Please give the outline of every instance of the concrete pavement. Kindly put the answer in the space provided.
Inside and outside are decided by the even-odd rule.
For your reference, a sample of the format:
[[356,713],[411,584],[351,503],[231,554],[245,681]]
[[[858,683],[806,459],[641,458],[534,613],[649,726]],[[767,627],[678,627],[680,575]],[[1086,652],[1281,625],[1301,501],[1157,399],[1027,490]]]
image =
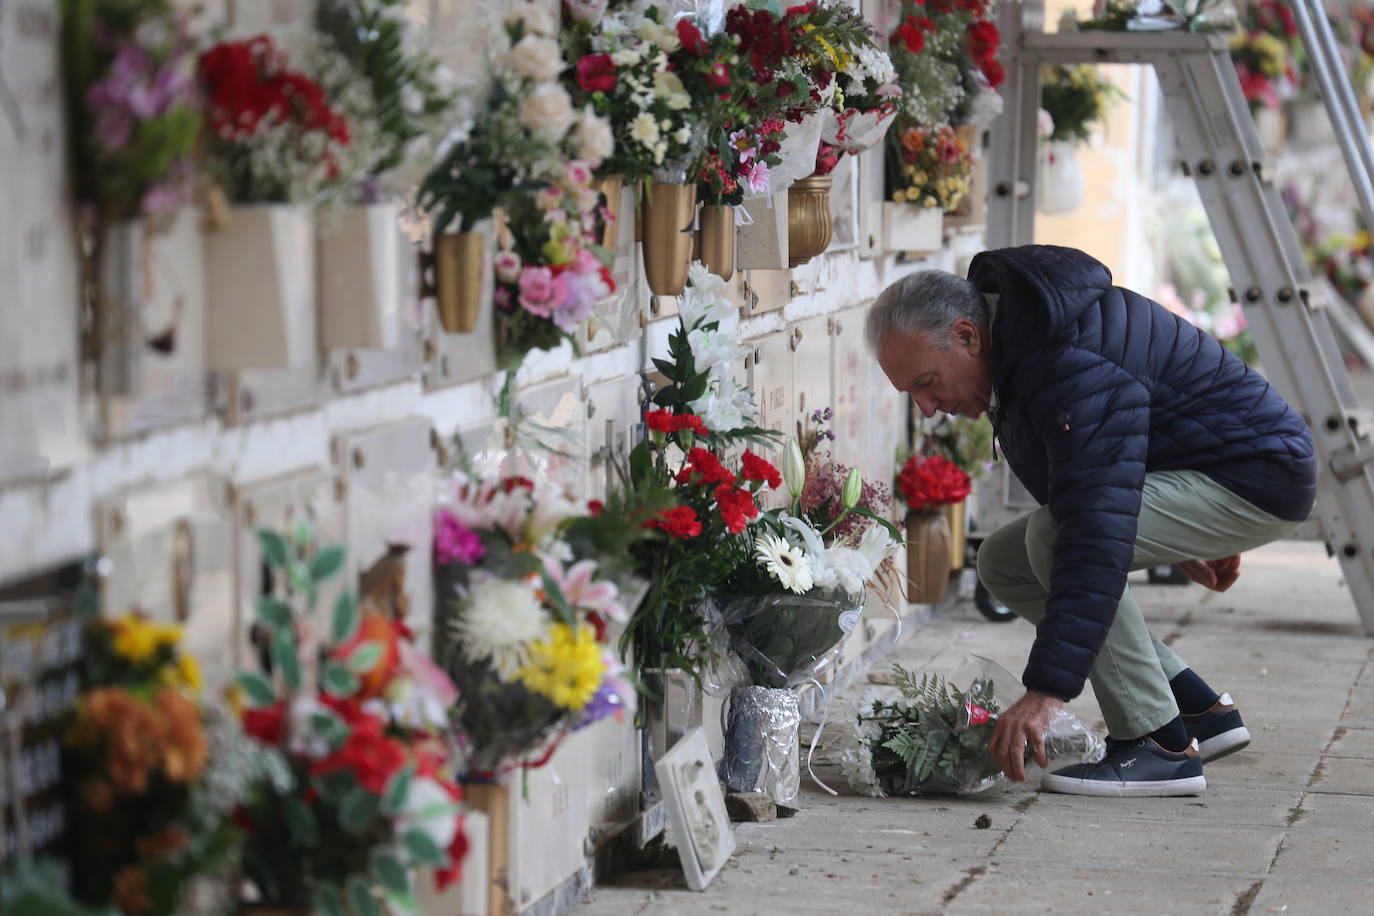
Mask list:
[[[1250,748],[1207,766],[1208,791],[1200,797],[1172,799],[1093,799],[1038,792],[1035,778],[996,794],[970,798],[870,799],[850,793],[834,761],[839,724],[867,684],[857,683],[831,704],[831,723],[816,758],[818,776],[841,792],[832,799],[803,777],[803,810],[792,819],[736,826],[738,852],[706,892],[693,894],[674,870],[638,872],[612,878],[572,912],[580,914],[815,913],[911,914],[1070,913],[1368,914],[1374,911],[1374,640],[1365,637],[1337,565],[1318,543],[1287,541],[1246,554],[1239,583],[1224,595],[1193,587],[1148,586],[1140,573],[1131,579],[1153,628],[1217,689],[1232,692],[1254,737]],[[918,671],[949,674],[972,653],[991,658],[1018,675],[1032,637],[1027,624],[989,624],[965,601],[926,624],[869,673],[880,681],[891,660]],[[1069,707],[1100,730],[1101,720],[1089,691]],[[992,821],[986,830],[974,826],[983,813]]]

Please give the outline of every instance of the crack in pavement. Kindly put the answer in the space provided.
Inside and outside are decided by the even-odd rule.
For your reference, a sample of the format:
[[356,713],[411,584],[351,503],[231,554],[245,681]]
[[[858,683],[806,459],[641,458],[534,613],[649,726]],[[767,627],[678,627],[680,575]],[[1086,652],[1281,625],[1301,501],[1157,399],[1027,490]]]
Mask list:
[[946,891],[943,896],[943,903],[949,904],[975,881],[987,871],[987,866],[983,865],[972,866],[962,879]]
[[1231,910],[1231,916],[1246,916],[1264,884],[1264,879],[1256,881],[1245,891],[1238,896]]

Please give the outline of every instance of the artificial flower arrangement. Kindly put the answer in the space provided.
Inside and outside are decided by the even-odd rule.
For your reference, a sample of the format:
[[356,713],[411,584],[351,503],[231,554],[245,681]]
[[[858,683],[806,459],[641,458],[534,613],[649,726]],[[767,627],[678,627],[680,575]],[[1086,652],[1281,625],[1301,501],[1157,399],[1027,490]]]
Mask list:
[[[1017,690],[1015,678],[995,664],[979,659],[950,679],[924,674],[919,678],[899,665],[892,666],[897,696],[871,688],[859,702],[841,753],[841,768],[853,790],[874,797],[929,794],[975,795],[1004,785],[1006,779],[987,751],[997,717]],[[1066,709],[1058,709],[1045,736],[1046,754],[1051,760],[1064,763],[1100,760],[1106,743]],[[1025,748],[1025,762],[1031,763],[1031,748]],[[969,684],[965,689],[956,688],[952,682]]]
[[913,454],[903,464],[898,473],[897,488],[911,513],[920,514],[936,511],[943,506],[959,503],[966,499],[971,491],[971,477],[951,460],[939,455],[922,456]]
[[329,98],[318,80],[290,66],[286,54],[265,34],[247,40],[222,42],[203,51],[198,64],[208,130],[206,141],[207,166],[232,203],[313,203],[345,174],[344,167],[350,162],[353,126]]
[[[586,549],[600,525],[576,509],[553,484],[537,485],[526,477],[489,478],[458,472],[436,513],[434,550],[444,608],[439,642],[442,662],[461,690],[451,716],[463,754],[463,773],[472,778],[488,777],[513,765],[535,766],[549,758],[565,734],[634,708],[634,694],[608,641],[609,628],[626,621],[618,584],[604,574]],[[546,750],[534,764],[528,760],[542,746]]]
[[780,153],[786,134],[785,122],[777,118],[767,118],[752,126],[722,133],[723,142],[715,148],[707,150],[698,173],[698,199],[705,205],[738,205],[747,197],[769,193],[771,170],[781,163]]
[[439,62],[434,56],[414,46],[400,8],[403,0],[325,0],[316,7],[316,29],[321,43],[333,48],[346,67],[335,67],[341,78],[335,81],[320,79],[336,103],[346,91],[366,93],[365,110],[349,120],[359,127],[365,124],[373,135],[352,194],[360,204],[376,203],[387,189],[395,193],[401,188],[384,188],[387,180],[429,152],[429,141],[438,131],[453,104],[453,96],[442,88]]
[[898,127],[970,122],[985,126],[1000,110],[1000,98],[994,93],[1005,77],[997,55],[1001,40],[992,19],[992,3],[987,0],[902,0],[896,27],[889,37],[890,52],[902,93],[904,109]]
[[196,881],[229,874],[237,865],[239,833],[232,816],[266,766],[263,756],[246,747],[238,723],[226,708],[199,700],[201,677],[195,658],[180,649],[181,629],[130,613],[111,619],[91,620],[83,632],[82,687],[64,731],[63,767],[70,793],[70,816],[81,828],[72,832],[73,890],[78,898],[92,905],[115,904],[124,914],[173,914],[192,910]]
[[414,881],[418,868],[433,868],[440,889],[458,878],[468,843],[462,827],[461,791],[453,776],[453,754],[446,741],[446,710],[456,699],[452,682],[414,647],[404,623],[357,605],[350,589],[341,590],[326,621],[317,609],[322,588],[344,565],[343,547],[318,548],[307,524],[288,535],[261,529],[258,536],[264,562],[275,578],[289,586],[290,601],[273,593],[257,602],[257,618],[265,634],[270,673],[240,671],[236,684],[249,708],[243,714],[245,731],[278,761],[269,778],[260,782],[237,818],[247,833],[243,855],[244,875],[255,887],[255,902],[263,906],[306,907],[331,916],[415,912]]
[[902,91],[896,82],[896,73],[890,55],[878,43],[874,34],[872,43],[861,43],[843,58],[836,78],[835,111],[822,129],[815,174],[824,175],[834,170],[843,154],[856,155],[881,143],[902,107]]
[[703,125],[722,123],[736,116],[740,110],[732,80],[736,65],[735,46],[723,32],[707,37],[692,18],[680,18],[673,26],[665,22],[666,9],[657,6],[627,5],[608,12],[604,4],[566,3],[571,22],[560,35],[568,57],[576,63],[567,69],[564,80],[574,99],[606,119],[613,132],[615,151],[601,163],[601,174],[622,176],[631,183],[653,179],[673,183],[685,182],[707,146]]
[[[771,182],[764,182],[755,170],[749,173],[751,197],[782,189],[797,179],[816,173],[816,158],[812,151],[815,140],[828,133],[830,146],[851,145],[856,151],[864,141],[877,142],[882,130],[876,124],[860,129],[855,119],[870,111],[877,123],[894,110],[892,100],[898,94],[891,85],[891,66],[880,48],[877,35],[863,17],[848,4],[811,1],[784,8],[764,2],[737,5],[726,14],[725,32],[739,41],[741,75],[747,88],[743,101],[749,122],[728,125],[726,133],[772,121],[792,122],[797,143],[781,147]],[[731,143],[721,143],[720,161],[728,167]],[[853,93],[854,105],[846,101],[845,88]],[[833,110],[845,119],[837,125]],[[757,130],[759,144],[765,140]]]
[[498,62],[487,104],[422,181],[418,201],[431,217],[433,233],[470,230],[499,209],[503,215],[495,266],[498,363],[508,371],[516,368],[530,349],[551,349],[568,339],[598,299],[616,289],[607,269],[612,255],[598,245],[604,212],[591,185],[593,170],[615,150],[610,126],[587,105],[579,114],[558,78],[565,68],[556,37],[557,25],[546,11],[527,3],[509,13],[503,35],[507,43],[492,56]]
[[722,658],[724,650],[702,612],[702,605],[738,566],[751,562],[751,543],[745,529],[761,514],[757,501],[763,490],[781,484],[775,467],[747,450],[731,467],[721,457],[744,443],[771,447],[779,435],[757,427],[757,407],[750,392],[735,381],[732,372],[741,348],[733,334],[721,327],[736,311],[720,292],[725,282],[694,262],[679,307],[679,325],[669,338],[669,356],[653,360],[665,378],[644,418],[650,435],[634,447],[607,504],[648,534],[629,546],[628,554],[638,576],[650,584],[647,594],[632,611],[620,643],[623,657],[632,654],[640,669],[682,668],[697,677]]
[[888,183],[892,201],[900,203],[911,203],[926,208],[937,208],[946,212],[954,210],[969,191],[973,162],[972,151],[968,149],[954,128],[947,125],[928,126],[911,124],[890,136],[888,148]]
[[1123,0],[1108,0],[1100,14],[1089,20],[1079,21],[1072,17],[1072,24],[1076,29],[1117,31],[1134,30],[1161,30],[1175,28],[1197,31],[1229,30],[1235,26],[1235,9],[1225,0]]
[[187,17],[164,0],[139,3],[63,3],[62,45],[78,199],[94,205],[105,220],[165,217],[189,201],[195,176],[194,151],[201,123],[200,103],[196,89],[196,49],[188,33]]
[[1125,97],[1121,90],[1102,75],[1097,67],[1089,64],[1071,66],[1058,65],[1045,68],[1042,83],[1041,105],[1052,120],[1053,129],[1049,139],[1053,141],[1086,142],[1095,128],[1104,120],[1114,102]]

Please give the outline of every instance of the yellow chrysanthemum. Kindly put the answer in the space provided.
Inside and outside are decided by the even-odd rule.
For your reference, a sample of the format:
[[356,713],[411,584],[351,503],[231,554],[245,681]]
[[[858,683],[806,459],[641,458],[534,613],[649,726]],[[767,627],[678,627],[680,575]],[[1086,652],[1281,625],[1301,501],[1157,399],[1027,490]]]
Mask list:
[[110,623],[112,645],[116,653],[136,664],[146,661],[156,653],[160,646],[158,628],[138,615],[131,613],[117,618]]
[[529,663],[520,670],[519,677],[528,689],[547,697],[558,706],[570,710],[579,710],[589,702],[599,687],[605,671],[600,648],[591,627],[580,626],[575,630],[564,624],[557,624],[550,628],[547,638],[534,641],[529,648]]
[[203,681],[202,674],[197,661],[194,656],[188,653],[181,653],[177,663],[177,671],[180,678],[185,685],[193,691],[198,693],[202,687]]

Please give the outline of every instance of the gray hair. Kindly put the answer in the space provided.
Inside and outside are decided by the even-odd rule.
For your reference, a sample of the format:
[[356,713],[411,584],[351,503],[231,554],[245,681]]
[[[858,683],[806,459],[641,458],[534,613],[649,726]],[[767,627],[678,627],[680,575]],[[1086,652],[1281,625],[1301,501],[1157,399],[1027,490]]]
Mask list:
[[930,269],[914,272],[889,285],[879,296],[866,316],[865,335],[869,349],[876,351],[879,342],[890,332],[925,334],[934,345],[943,351],[950,347],[949,335],[944,333],[959,317],[967,318],[982,326],[987,320],[986,304],[974,285],[968,280],[946,271]]

